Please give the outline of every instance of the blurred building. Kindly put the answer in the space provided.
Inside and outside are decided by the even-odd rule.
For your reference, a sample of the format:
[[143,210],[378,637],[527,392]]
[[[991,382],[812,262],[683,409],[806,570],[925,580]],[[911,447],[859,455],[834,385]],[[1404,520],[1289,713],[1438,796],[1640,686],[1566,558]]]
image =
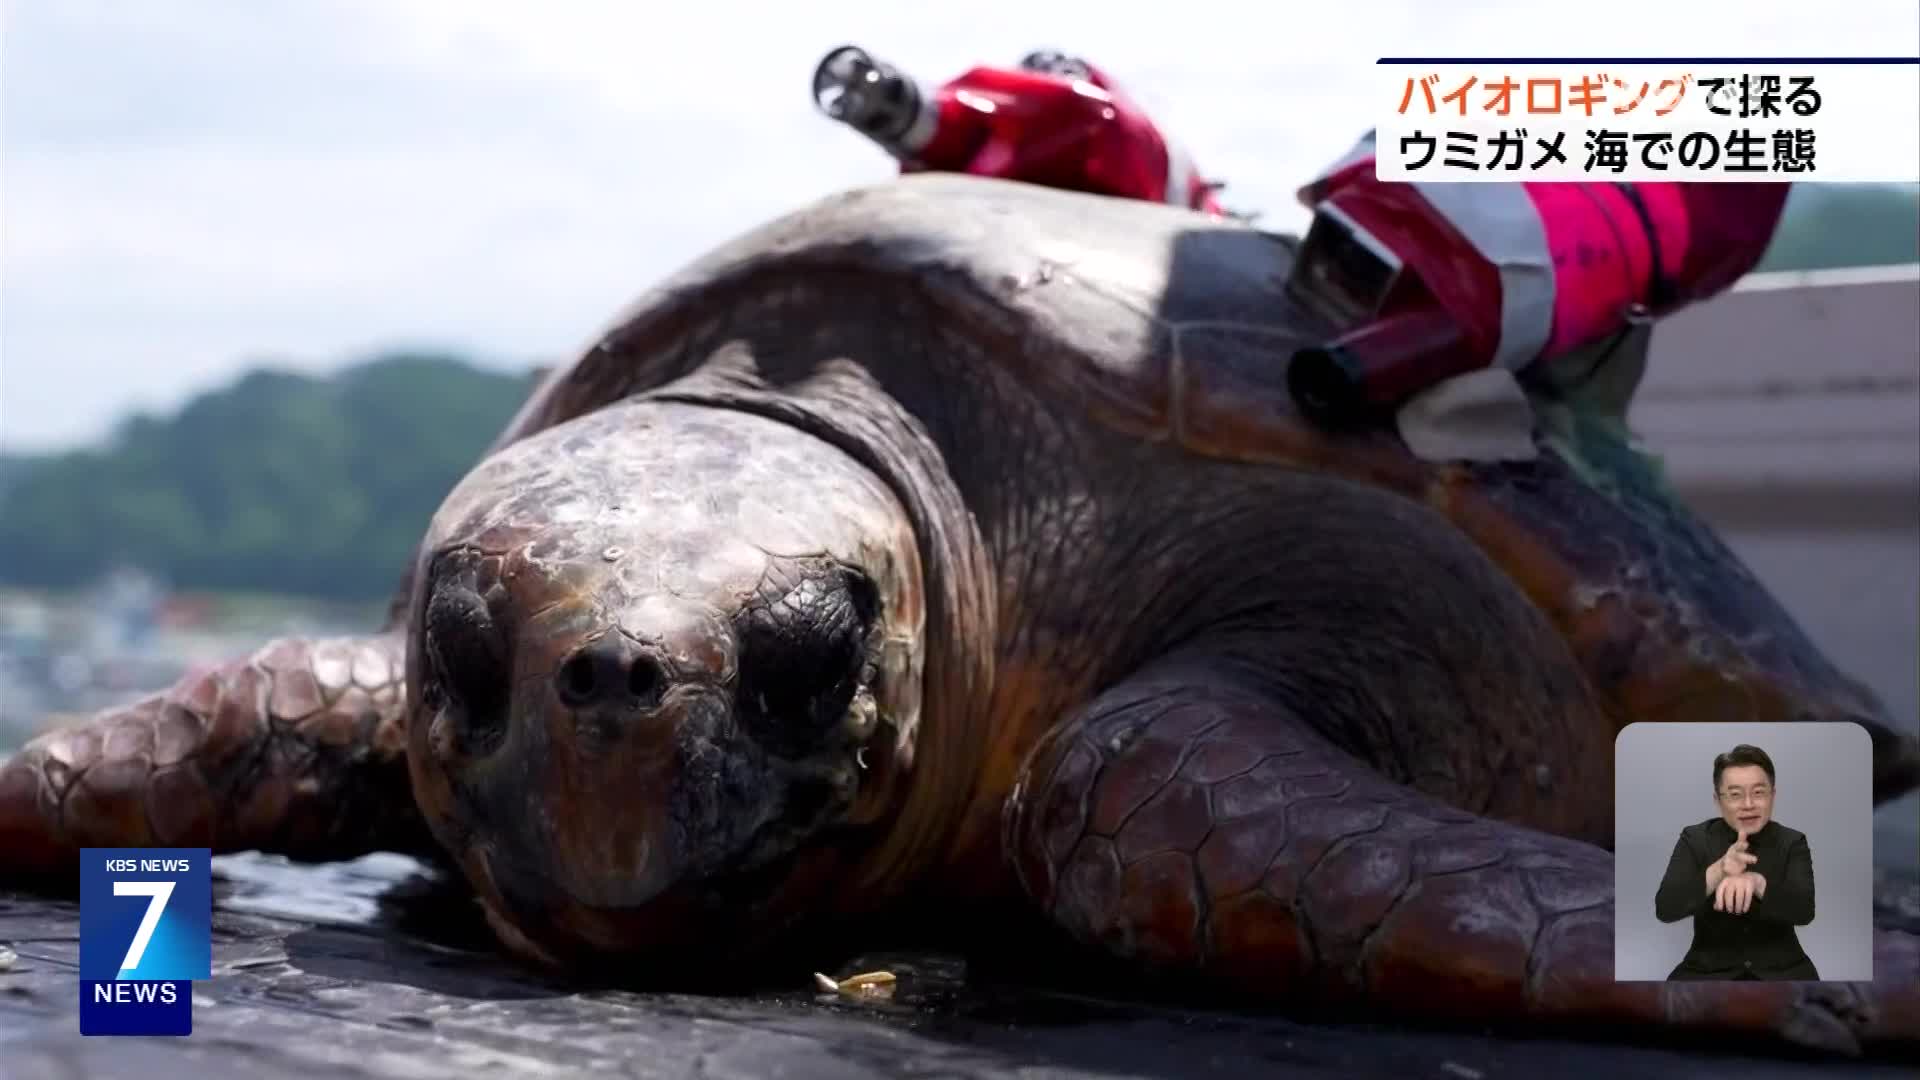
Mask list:
[[1630,421],[1651,449],[1662,454],[1672,480],[1833,657],[1880,692],[1898,725],[1920,730],[1920,289],[1920,264],[1751,275],[1726,294],[1669,317],[1654,331],[1647,373],[1634,402]]

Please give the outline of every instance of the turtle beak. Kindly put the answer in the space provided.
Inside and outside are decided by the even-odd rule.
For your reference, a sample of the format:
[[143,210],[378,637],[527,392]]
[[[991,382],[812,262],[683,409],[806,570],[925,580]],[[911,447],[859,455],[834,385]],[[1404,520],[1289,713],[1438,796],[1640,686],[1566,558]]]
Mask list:
[[541,729],[540,752],[524,757],[533,784],[531,801],[524,790],[511,796],[538,824],[519,833],[518,858],[544,867],[553,887],[592,907],[629,908],[648,903],[686,878],[704,875],[738,848],[743,839],[767,813],[772,800],[759,790],[751,747],[736,736],[726,692],[698,682],[667,682],[653,661],[617,634],[584,646],[558,667],[546,709],[528,725]]

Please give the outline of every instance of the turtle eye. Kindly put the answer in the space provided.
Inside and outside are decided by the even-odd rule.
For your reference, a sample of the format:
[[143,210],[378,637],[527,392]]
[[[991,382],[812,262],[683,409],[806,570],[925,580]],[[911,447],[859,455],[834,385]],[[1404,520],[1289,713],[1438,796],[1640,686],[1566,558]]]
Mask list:
[[425,620],[426,649],[435,682],[459,708],[459,731],[464,749],[481,755],[496,747],[504,736],[509,703],[509,679],[504,646],[484,599],[470,588],[457,585],[437,589],[428,605]]
[[837,723],[848,710],[866,662],[867,640],[879,608],[877,589],[866,575],[850,568],[836,567],[829,572],[807,576],[770,603],[751,606],[742,612],[740,624],[740,682],[736,700],[743,714],[777,751],[803,752],[820,733]]

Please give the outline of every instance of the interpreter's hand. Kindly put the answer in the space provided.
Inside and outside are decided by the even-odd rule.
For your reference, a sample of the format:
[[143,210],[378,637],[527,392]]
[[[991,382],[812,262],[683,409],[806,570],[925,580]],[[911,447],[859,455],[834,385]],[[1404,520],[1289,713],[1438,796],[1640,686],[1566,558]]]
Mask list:
[[1725,877],[1715,891],[1714,910],[1742,915],[1748,911],[1758,890],[1756,873]]
[[1726,877],[1735,877],[1741,875],[1749,865],[1757,861],[1757,857],[1748,853],[1747,833],[1742,830],[1734,844],[1729,847],[1718,863],[1721,873]]

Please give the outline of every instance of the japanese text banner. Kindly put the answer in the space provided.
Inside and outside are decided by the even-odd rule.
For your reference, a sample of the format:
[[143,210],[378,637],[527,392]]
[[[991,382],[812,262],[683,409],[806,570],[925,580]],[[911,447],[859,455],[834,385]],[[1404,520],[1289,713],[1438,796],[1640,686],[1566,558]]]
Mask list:
[[1762,59],[1684,60],[1380,60],[1376,176],[1393,181],[1619,180],[1909,182],[1920,179],[1920,59],[1845,61]]

